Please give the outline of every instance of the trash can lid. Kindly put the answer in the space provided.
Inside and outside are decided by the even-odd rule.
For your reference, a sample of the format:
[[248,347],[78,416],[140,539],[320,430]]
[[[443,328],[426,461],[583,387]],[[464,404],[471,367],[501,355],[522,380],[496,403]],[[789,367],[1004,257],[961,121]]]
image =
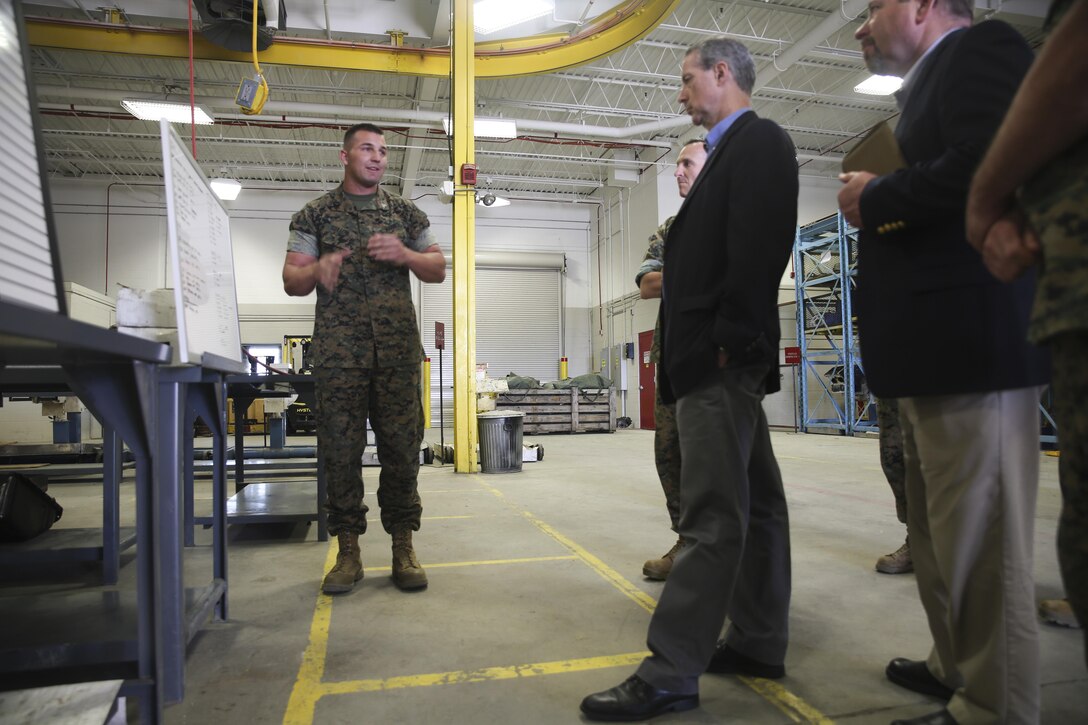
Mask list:
[[524,417],[525,413],[521,411],[513,410],[496,410],[485,412],[477,413],[477,418],[496,418],[519,417]]

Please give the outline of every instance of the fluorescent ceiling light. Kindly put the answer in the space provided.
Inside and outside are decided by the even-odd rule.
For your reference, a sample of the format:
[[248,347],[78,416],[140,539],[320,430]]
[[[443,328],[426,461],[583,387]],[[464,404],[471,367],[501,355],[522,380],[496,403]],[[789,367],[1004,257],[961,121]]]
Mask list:
[[[490,118],[474,118],[474,136],[478,138],[499,139],[517,139],[516,121],[510,119]],[[446,135],[451,135],[449,118],[444,118],[442,122]]]
[[474,5],[473,14],[474,28],[477,33],[485,35],[552,13],[555,6],[554,0],[519,0],[515,3],[511,0],[478,0]]
[[903,80],[897,76],[873,75],[854,88],[855,92],[864,94],[885,96],[892,94],[902,86]]
[[142,120],[157,121],[164,118],[173,123],[190,123],[195,116],[196,125],[210,125],[214,122],[212,116],[202,107],[198,105],[192,111],[189,104],[176,102],[141,99],[123,99],[121,103],[122,107],[136,117]]
[[240,193],[242,186],[237,180],[225,178],[218,178],[211,180],[210,185],[212,190],[221,200],[232,201],[236,199]]

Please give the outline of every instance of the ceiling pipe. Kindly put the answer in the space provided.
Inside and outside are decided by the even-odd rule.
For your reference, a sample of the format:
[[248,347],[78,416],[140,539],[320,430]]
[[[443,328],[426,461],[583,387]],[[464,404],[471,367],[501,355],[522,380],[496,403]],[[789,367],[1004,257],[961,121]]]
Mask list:
[[857,15],[867,7],[869,0],[841,0],[840,8],[830,14],[821,22],[797,41],[780,53],[773,56],[771,64],[758,73],[754,85],[754,91],[760,89],[787,69],[809,52],[827,40],[831,35],[856,19]]
[[[652,140],[657,136],[674,129],[691,126],[690,120],[687,114],[626,127],[606,127],[563,122],[555,122],[526,119],[513,119],[520,131],[533,131],[604,139],[663,148],[672,148],[673,142],[669,140]],[[254,120],[275,120],[279,114],[329,115],[362,120],[389,120],[407,122],[424,122],[439,126],[448,115],[441,111],[428,111],[412,109],[390,109],[305,102],[279,101],[272,99],[264,104],[264,116],[247,116]],[[138,96],[152,97],[152,94],[110,89],[48,85],[38,85],[38,97],[69,97],[119,101],[123,98]],[[196,96],[195,103],[215,108],[236,108],[235,99],[222,97]]]
[[[440,127],[445,114],[434,111],[398,111],[391,109],[387,115],[397,116],[397,125],[408,128],[429,128]],[[219,113],[216,118],[235,121],[290,121],[298,123],[329,123],[331,119],[318,115],[308,116],[292,114],[288,115],[247,115],[240,113]],[[385,115],[384,110],[325,105],[318,103],[293,103],[293,106],[300,106],[319,111],[323,108],[335,109],[336,114],[345,115],[344,111],[358,112],[359,118],[373,119],[374,114]],[[39,103],[39,108],[54,111],[81,111],[106,113],[117,110],[99,106],[83,106],[75,107],[58,103]],[[80,88],[72,95],[108,101],[110,94],[116,95],[115,100],[132,95],[121,91]],[[812,153],[798,153],[798,160],[831,161],[842,159],[835,153],[826,153],[819,155]],[[572,133],[587,127],[576,124],[548,124],[544,122],[536,122],[536,126],[564,127]],[[39,86],[40,92],[57,96],[64,87]],[[671,148],[672,142],[637,142],[649,146]],[[198,98],[196,102],[213,106],[217,98]],[[437,122],[427,122],[425,116],[435,116]],[[270,101],[264,105],[265,109],[274,106],[274,102]],[[680,120],[688,122],[688,116],[680,116]],[[404,121],[403,118],[415,118],[417,121]],[[525,127],[518,120],[519,127]],[[289,101],[280,101],[286,105]]]

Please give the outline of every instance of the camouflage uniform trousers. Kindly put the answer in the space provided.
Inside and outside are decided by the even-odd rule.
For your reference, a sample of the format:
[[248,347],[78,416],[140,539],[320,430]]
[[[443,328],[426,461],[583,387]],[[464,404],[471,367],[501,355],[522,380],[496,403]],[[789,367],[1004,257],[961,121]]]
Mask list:
[[377,496],[383,528],[391,533],[394,526],[407,525],[414,531],[419,531],[422,508],[417,489],[420,445],[423,437],[423,416],[420,387],[420,368],[413,366],[381,368],[319,368],[315,370],[317,431],[319,450],[324,460],[327,490],[326,507],[329,533],[365,533],[367,526],[361,459],[366,443],[366,421],[368,417],[375,434],[381,467]]
[[877,399],[877,418],[879,430],[879,446],[881,466],[895,498],[897,517],[903,523],[907,523],[907,503],[905,487],[906,475],[903,453],[904,446],[902,430],[899,421],[899,407],[897,399]]
[[666,504],[673,530],[678,531],[680,516],[680,500],[681,458],[679,436],[675,416],[675,404],[666,404],[661,400],[659,389],[655,396],[655,425],[654,448],[656,468],[666,500]]
[[[1084,367],[1088,350],[1088,137],[1083,138],[1049,163],[1022,189],[1021,202],[1030,224],[1037,234],[1043,251],[1028,337],[1035,343],[1048,345],[1052,355],[1052,381],[1054,413],[1061,452],[1059,470],[1063,501],[1058,533],[1058,554],[1067,595],[1080,623],[1088,626],[1088,415],[1083,408],[1088,396],[1088,368]],[[1088,660],[1088,634],[1086,630],[1086,656]]]
[[[1055,417],[1060,445],[1059,473],[1063,502],[1058,531],[1058,553],[1066,594],[1082,626],[1088,626],[1088,411],[1084,408],[1088,397],[1088,367],[1084,364],[1088,356],[1088,330],[1057,335],[1049,341],[1052,357],[1052,385]],[[1088,634],[1086,634],[1086,660],[1088,660]]]

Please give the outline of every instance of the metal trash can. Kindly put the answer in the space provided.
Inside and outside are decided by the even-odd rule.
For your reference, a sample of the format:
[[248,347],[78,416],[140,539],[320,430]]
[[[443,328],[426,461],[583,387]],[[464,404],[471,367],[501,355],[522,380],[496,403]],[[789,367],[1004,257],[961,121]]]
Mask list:
[[524,412],[507,410],[498,410],[477,414],[479,437],[480,464],[482,473],[497,473],[518,472],[522,471],[523,425]]

